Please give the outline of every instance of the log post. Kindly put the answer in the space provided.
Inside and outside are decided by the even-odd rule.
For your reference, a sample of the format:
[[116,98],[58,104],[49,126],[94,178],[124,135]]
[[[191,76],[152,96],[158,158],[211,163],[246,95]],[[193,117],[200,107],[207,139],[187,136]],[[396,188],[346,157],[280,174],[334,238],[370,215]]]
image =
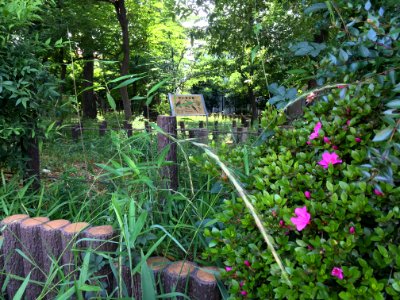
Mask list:
[[147,260],[147,264],[152,271],[154,276],[156,286],[158,294],[160,294],[162,290],[162,286],[161,277],[162,271],[171,263],[169,259],[165,257],[157,256],[155,257],[151,257]]
[[220,273],[218,267],[202,267],[193,272],[191,276],[191,282],[189,296],[191,300],[204,300],[202,299],[211,300],[220,300],[221,298],[220,292],[218,287],[217,280],[215,275]]
[[79,137],[82,135],[83,131],[83,124],[81,123],[78,124],[71,128],[72,139],[76,142],[78,142]]
[[[40,226],[40,231],[41,243],[43,254],[42,259],[42,268],[44,273],[51,276],[50,272],[53,261],[57,261],[58,265],[62,265],[61,256],[63,251],[61,237],[61,229],[71,223],[67,220],[59,219],[61,220],[54,220],[46,223]],[[46,296],[46,299],[50,300],[56,298],[57,293],[54,284],[58,281],[56,277],[52,282],[49,282],[50,286],[48,288],[49,291]]]
[[213,139],[214,141],[218,141],[218,121],[215,121],[214,124]]
[[242,137],[243,127],[238,127],[237,129],[237,133],[235,139],[236,143],[240,143],[242,139]]
[[[64,272],[65,276],[67,276],[74,272],[76,268],[74,257],[73,249],[79,248],[83,248],[83,244],[76,245],[77,240],[82,237],[81,232],[89,226],[89,224],[85,222],[76,222],[78,223],[73,223],[66,226],[61,229],[61,239],[63,252],[62,256],[62,260],[64,267]],[[79,262],[76,263],[79,264]]]
[[[163,270],[163,284],[165,292],[169,293],[173,292],[177,292],[186,293],[186,291],[189,291],[190,277],[191,273],[195,271],[196,266],[194,263],[186,261],[179,261],[169,265],[168,267]],[[178,300],[183,300],[183,297],[177,297]]]
[[184,139],[186,135],[185,125],[184,121],[180,121],[179,123],[180,129],[181,134]]
[[1,290],[3,286],[5,279],[6,276],[5,275],[6,272],[5,271],[4,259],[3,250],[3,244],[4,240],[3,236],[0,236],[0,272],[0,296],[2,296]]
[[166,146],[170,146],[169,152],[166,156],[166,161],[171,161],[173,165],[162,167],[161,171],[161,175],[162,181],[164,181],[166,185],[166,188],[176,191],[178,188],[178,177],[177,154],[177,147],[176,143],[171,140],[168,135],[176,138],[177,134],[177,122],[175,116],[157,116],[157,125],[164,131],[166,135],[159,133],[158,136],[158,150],[160,154]]
[[[20,226],[21,222],[30,216],[23,214],[19,214],[10,216],[2,220],[1,227],[6,226],[5,230],[3,232],[3,250],[5,269],[5,273],[11,275],[18,276],[24,279],[24,274],[23,261],[22,257],[14,250],[18,249],[22,249],[20,237]],[[7,292],[9,299],[13,299],[22,282],[17,279],[10,278],[10,279],[7,285]]]
[[208,129],[206,128],[199,128],[197,129],[190,129],[189,132],[189,138],[195,139],[196,141],[197,142],[205,144],[208,144]]
[[204,128],[204,121],[199,121],[199,128]]
[[[99,255],[95,252],[105,252],[112,253],[116,251],[117,245],[114,241],[115,237],[115,233],[111,225],[105,225],[103,226],[98,226],[92,227],[84,231],[83,235],[86,239],[86,248],[94,250],[94,255]],[[97,277],[102,277],[99,280],[102,286],[110,292],[111,292],[112,282],[112,271],[110,265],[106,263],[105,265],[94,274]]]
[[[135,300],[142,300],[141,282],[141,278],[139,273],[132,275],[130,266],[122,265],[121,268],[121,272],[122,282],[119,282],[119,278],[114,278],[114,290],[117,288],[121,290],[124,284],[126,288],[126,294],[122,292],[122,296],[126,298],[127,297],[134,297]],[[119,268],[118,264],[115,264],[116,268]]]
[[237,142],[238,140],[238,131],[237,124],[236,120],[233,120],[232,123],[232,138],[234,142]]
[[242,127],[244,128],[241,128],[240,141],[240,142],[245,143],[247,141],[248,137],[248,129],[250,128],[246,127]]
[[143,122],[145,123],[145,130],[147,133],[151,133],[151,127],[148,121]]
[[132,124],[126,121],[124,121],[124,129],[126,130],[127,134],[128,137],[132,137],[132,133],[133,129],[132,128]]
[[[42,269],[41,268],[43,265],[42,255],[43,256],[41,244],[40,233],[40,227],[45,223],[49,221],[49,218],[45,217],[39,217],[35,218],[28,218],[21,222],[20,229],[21,240],[22,246],[22,250],[26,256],[30,258],[31,262],[25,259],[23,261],[24,274],[26,278],[30,272],[30,278],[32,281],[43,282],[45,281],[45,277]],[[27,299],[35,299],[39,296],[42,291],[42,286],[33,283],[29,283],[25,291],[25,295]]]
[[105,136],[107,128],[107,121],[104,121],[100,123],[99,128],[99,136]]

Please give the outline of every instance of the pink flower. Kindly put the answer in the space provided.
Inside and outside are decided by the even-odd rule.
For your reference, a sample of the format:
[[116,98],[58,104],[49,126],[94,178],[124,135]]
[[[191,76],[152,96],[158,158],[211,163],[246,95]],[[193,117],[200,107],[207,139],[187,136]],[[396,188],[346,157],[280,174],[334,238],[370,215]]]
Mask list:
[[239,283],[240,287],[242,287],[246,284],[244,283],[246,282],[242,281]]
[[324,152],[322,155],[322,160],[317,163],[326,169],[329,167],[329,164],[333,164],[331,165],[342,163],[342,159],[341,161],[339,157],[335,152],[330,153],[328,152]]
[[244,290],[239,293],[243,296],[247,296],[248,292],[247,294],[247,291]]
[[342,89],[347,88],[348,85],[337,85],[337,88]]
[[296,226],[297,230],[300,231],[304,229],[310,222],[311,216],[307,211],[307,207],[305,205],[304,207],[295,209],[295,213],[297,217],[293,217],[290,219],[292,223]]
[[308,250],[312,251],[314,248],[310,245],[308,245],[307,248]]
[[318,122],[315,126],[313,130],[313,133],[310,134],[309,139],[311,140],[315,139],[319,137],[319,131],[322,127],[322,126],[321,122]]
[[313,92],[311,92],[306,98],[306,103],[308,104],[310,103],[316,98],[317,94]]
[[355,142],[359,143],[363,140],[361,138],[357,137],[355,138]]
[[352,234],[354,234],[355,233],[355,229],[352,225],[349,229],[349,233]]
[[226,272],[228,272],[232,271],[232,267],[228,266],[225,267]]
[[338,150],[339,149],[338,146],[334,145],[332,145],[332,149],[334,150]]
[[329,138],[328,137],[324,137],[323,139],[324,143],[330,144],[331,142]]
[[351,120],[347,120],[346,122],[347,126],[351,126],[350,125]]
[[307,199],[310,199],[311,197],[311,192],[309,191],[305,191],[304,194]]
[[279,221],[279,226],[281,227],[285,227],[285,222],[282,220]]
[[247,267],[250,267],[251,265],[251,263],[247,260],[245,260],[244,263]]
[[376,189],[375,187],[374,192],[377,196],[383,196],[384,195],[382,191],[377,188]]
[[343,274],[343,270],[342,269],[338,267],[334,267],[332,270],[331,275],[338,278],[338,279],[342,280],[344,278]]
[[309,139],[306,143],[309,145],[311,145],[311,141]]

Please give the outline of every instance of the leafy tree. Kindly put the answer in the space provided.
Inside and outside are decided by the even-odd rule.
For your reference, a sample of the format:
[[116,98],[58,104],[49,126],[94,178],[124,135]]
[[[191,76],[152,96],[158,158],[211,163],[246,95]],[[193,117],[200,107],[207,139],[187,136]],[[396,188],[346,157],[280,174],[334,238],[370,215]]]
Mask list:
[[41,58],[49,46],[49,41],[42,44],[32,30],[34,22],[40,22],[39,13],[43,1],[27,1],[21,0],[0,4],[0,26],[1,32],[0,53],[0,142],[2,167],[8,166],[13,169],[23,170],[25,178],[35,176],[34,187],[38,189],[40,176],[39,153],[39,142],[42,137],[47,126],[45,119],[58,96],[56,89],[56,80],[48,73],[48,64],[43,64]]

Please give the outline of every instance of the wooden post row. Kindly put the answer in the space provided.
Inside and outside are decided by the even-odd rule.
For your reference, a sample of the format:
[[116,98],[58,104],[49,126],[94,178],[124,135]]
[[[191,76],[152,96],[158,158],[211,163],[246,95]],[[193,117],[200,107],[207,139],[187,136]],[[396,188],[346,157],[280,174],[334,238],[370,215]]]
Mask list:
[[[58,220],[50,221],[45,217],[30,218],[26,215],[14,215],[4,219],[0,225],[6,227],[1,238],[3,240],[0,258],[0,268],[5,270],[5,274],[19,277],[19,279],[11,278],[7,285],[7,295],[10,300],[15,296],[23,281],[29,274],[31,281],[25,290],[25,299],[32,299],[42,298],[53,299],[57,297],[57,283],[61,280],[55,275],[49,274],[54,262],[63,267],[64,274],[68,275],[67,280],[76,280],[78,264],[74,263],[74,258],[81,256],[74,249],[82,251],[91,251],[93,256],[97,252],[115,254],[117,244],[114,240],[116,235],[112,227],[108,225],[91,227],[87,222],[70,223],[66,220]],[[165,257],[152,257],[147,260],[147,264],[152,271],[155,279],[157,293],[174,291],[184,293],[194,300],[220,300],[220,294],[215,275],[219,270],[215,267],[199,267],[194,263],[186,261],[180,261],[172,263]],[[130,274],[132,268],[122,265],[122,277],[128,296],[137,299],[142,299],[141,281],[140,274]],[[112,274],[110,265],[106,265],[93,275],[105,282],[104,287],[108,287],[108,292],[111,292],[112,283],[114,282],[113,290],[122,289],[122,285]],[[44,286],[33,282],[46,282],[46,276],[52,276],[52,280],[47,280],[46,291],[42,290]],[[29,260],[19,254],[15,249],[20,249]],[[0,278],[0,284],[3,285],[5,278],[4,273]]]

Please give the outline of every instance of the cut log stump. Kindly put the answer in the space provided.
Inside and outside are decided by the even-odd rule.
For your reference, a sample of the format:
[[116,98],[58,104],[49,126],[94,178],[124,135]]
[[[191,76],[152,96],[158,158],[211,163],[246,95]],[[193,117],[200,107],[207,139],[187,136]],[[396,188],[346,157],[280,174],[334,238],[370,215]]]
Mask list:
[[1,290],[3,286],[5,279],[5,275],[4,260],[3,250],[2,247],[4,239],[3,236],[0,236],[0,246],[1,244],[0,251],[0,296],[1,294]]
[[190,291],[189,296],[191,300],[220,300],[221,297],[217,282],[215,275],[219,273],[219,269],[215,267],[201,267],[191,274],[191,279]]
[[[57,264],[62,266],[61,256],[63,251],[61,237],[61,229],[71,223],[67,220],[59,219],[61,220],[54,220],[46,223],[41,226],[40,229],[41,242],[43,254],[42,259],[42,268],[45,274],[51,276],[50,272],[53,261],[58,263]],[[49,290],[46,296],[47,299],[55,299],[57,294],[55,290],[54,283],[57,282],[57,278],[53,278],[55,279],[50,282]]]
[[161,277],[162,271],[172,262],[167,258],[159,256],[155,256],[157,257],[151,257],[147,260],[147,264],[150,269],[151,269],[153,273],[158,294],[161,294],[162,288],[161,281]]
[[[40,227],[45,223],[49,221],[49,218],[45,217],[38,217],[34,218],[29,218],[22,221],[20,227],[20,231],[22,247],[24,254],[31,260],[23,259],[24,274],[26,278],[30,273],[30,281],[44,282],[45,277],[42,269],[41,268],[43,264],[42,261],[43,254],[42,249],[39,245],[41,245],[40,232]],[[42,290],[42,286],[30,282],[27,287],[25,291],[25,295],[27,299],[36,299],[40,294]]]
[[[191,273],[195,271],[196,266],[194,263],[186,261],[178,261],[171,264],[163,270],[162,279],[163,286],[166,293],[179,292],[185,294],[189,290]],[[182,297],[175,297],[180,300],[185,298]]]
[[[85,247],[94,251],[93,255],[99,255],[95,252],[105,252],[112,253],[116,251],[117,245],[114,241],[115,237],[115,233],[111,225],[100,226],[92,227],[83,232],[83,236],[87,239]],[[96,277],[100,277],[100,281],[103,287],[104,288],[111,292],[112,282],[112,271],[110,266],[108,262],[105,262],[104,266],[99,268],[97,272],[94,274]]]
[[77,241],[83,236],[81,232],[89,226],[89,224],[85,222],[76,222],[78,223],[73,223],[66,226],[61,229],[61,239],[63,252],[62,257],[63,266],[64,270],[64,274],[67,276],[75,271],[77,265],[80,263],[78,262],[75,263],[73,249],[79,249],[84,247],[84,243],[76,244]]
[[[23,220],[29,218],[29,215],[19,214],[17,215],[13,215],[6,218],[1,222],[1,227],[5,226],[3,233],[4,240],[3,241],[3,247],[4,262],[6,274],[17,276],[24,278],[23,258],[14,250],[18,249],[22,249],[20,238],[20,225]],[[13,299],[22,282],[21,280],[10,278],[10,279],[7,285],[7,292],[9,299]]]
[[[121,270],[122,281],[121,283],[119,278],[114,278],[114,290],[118,288],[119,290],[124,291],[123,286],[125,286],[126,290],[126,292],[122,292],[123,297],[134,297],[135,300],[142,300],[141,283],[141,279],[140,274],[136,274],[132,275],[131,270],[128,266],[122,265]],[[119,268],[118,264],[114,265],[117,269]]]
[[92,227],[83,232],[83,236],[88,239],[91,239],[86,241],[86,247],[98,252],[111,252],[116,250],[117,244],[113,242],[115,235],[113,228],[109,225],[105,225],[103,226],[98,226]]

